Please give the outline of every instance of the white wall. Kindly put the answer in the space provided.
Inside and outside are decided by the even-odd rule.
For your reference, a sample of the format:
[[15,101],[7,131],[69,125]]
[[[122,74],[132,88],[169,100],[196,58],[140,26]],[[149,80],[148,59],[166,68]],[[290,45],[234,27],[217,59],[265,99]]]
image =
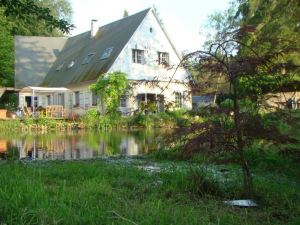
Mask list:
[[[122,51],[109,71],[110,72],[116,71],[120,71],[124,72],[128,75],[128,79],[137,80],[151,80],[155,79],[169,81],[173,76],[173,80],[187,81],[186,79],[188,75],[187,71],[181,68],[176,73],[174,77],[175,67],[177,67],[180,62],[180,60],[159,24],[151,10],[127,44]],[[144,50],[145,54],[145,64],[138,64],[132,62],[132,49]],[[169,54],[170,66],[174,67],[174,69],[167,68],[162,65],[158,65],[158,52],[168,52]],[[152,32],[150,32],[150,28],[152,28]]]

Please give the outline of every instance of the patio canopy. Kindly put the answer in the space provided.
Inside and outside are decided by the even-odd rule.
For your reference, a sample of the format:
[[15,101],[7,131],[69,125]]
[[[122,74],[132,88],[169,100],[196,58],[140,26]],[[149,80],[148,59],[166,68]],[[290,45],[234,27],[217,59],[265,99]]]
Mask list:
[[19,91],[21,89],[17,89],[10,87],[0,87],[0,99],[5,92],[10,92],[15,93]]
[[27,86],[29,87],[25,87],[20,90],[20,93],[29,93],[27,92],[36,93],[57,93],[70,91],[71,90],[63,87],[37,87]]

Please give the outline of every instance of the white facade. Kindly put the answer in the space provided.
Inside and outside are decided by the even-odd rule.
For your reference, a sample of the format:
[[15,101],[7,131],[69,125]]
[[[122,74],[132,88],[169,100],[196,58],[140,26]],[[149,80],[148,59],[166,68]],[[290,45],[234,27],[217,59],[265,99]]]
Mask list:
[[[167,35],[159,23],[152,11],[150,11],[122,51],[108,72],[121,71],[127,74],[130,81],[139,83],[132,89],[127,102],[127,108],[122,107],[120,110],[125,113],[137,110],[139,106],[136,97],[143,94],[156,95],[163,95],[165,104],[173,104],[175,109],[175,97],[176,93],[180,93],[182,99],[182,103],[179,108],[191,109],[192,107],[190,89],[188,82],[189,74],[185,69],[178,67],[181,60]],[[144,52],[144,57],[141,64],[133,62],[133,50],[140,50]],[[159,53],[167,53],[169,57],[169,65],[159,64]],[[148,81],[156,81],[151,83],[146,84]]]

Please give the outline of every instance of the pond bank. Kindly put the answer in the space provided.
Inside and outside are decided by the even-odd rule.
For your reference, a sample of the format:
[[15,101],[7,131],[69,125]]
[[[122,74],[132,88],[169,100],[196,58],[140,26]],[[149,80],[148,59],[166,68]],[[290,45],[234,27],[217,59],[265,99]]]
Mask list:
[[34,118],[28,117],[21,120],[17,119],[4,120],[0,120],[0,130],[10,130],[33,131],[63,130],[80,129],[94,129],[99,130],[120,129],[143,128],[174,128],[183,126],[187,126],[194,122],[198,122],[202,120],[197,117],[192,116],[189,112],[181,110],[148,115],[140,114],[135,115],[131,116],[109,115],[99,115],[97,111],[93,110],[89,110],[84,116],[76,118],[76,120],[61,119],[57,119],[49,117],[44,117]]

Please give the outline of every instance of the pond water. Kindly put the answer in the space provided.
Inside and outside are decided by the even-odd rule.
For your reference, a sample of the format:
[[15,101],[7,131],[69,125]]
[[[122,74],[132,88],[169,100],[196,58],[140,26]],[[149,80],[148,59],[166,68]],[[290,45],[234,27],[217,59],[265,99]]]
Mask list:
[[157,150],[164,144],[163,137],[171,131],[165,130],[158,130],[153,130],[118,131],[108,131],[104,132],[92,131],[86,131],[82,130],[69,132],[41,133],[6,133],[0,132],[0,159],[19,159],[42,160],[61,160],[84,159],[89,159],[106,156],[113,156],[120,155],[131,156],[143,154]]

